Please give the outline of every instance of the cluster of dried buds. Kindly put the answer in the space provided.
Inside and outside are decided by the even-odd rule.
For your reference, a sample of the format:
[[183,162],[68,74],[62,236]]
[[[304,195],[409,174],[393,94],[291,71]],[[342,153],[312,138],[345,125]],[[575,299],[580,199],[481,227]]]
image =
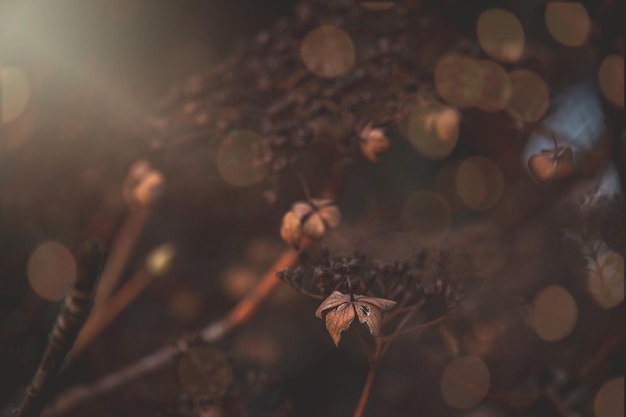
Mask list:
[[282,239],[291,246],[298,248],[303,238],[308,238],[314,240],[318,240],[324,237],[328,229],[333,229],[339,226],[341,218],[341,213],[339,209],[331,200],[325,199],[311,199],[309,202],[299,201],[293,204],[290,210],[283,216],[280,232]]
[[127,204],[132,207],[146,207],[151,205],[161,192],[164,181],[163,176],[161,172],[153,168],[149,162],[145,160],[139,160],[132,164],[122,187],[122,195]]

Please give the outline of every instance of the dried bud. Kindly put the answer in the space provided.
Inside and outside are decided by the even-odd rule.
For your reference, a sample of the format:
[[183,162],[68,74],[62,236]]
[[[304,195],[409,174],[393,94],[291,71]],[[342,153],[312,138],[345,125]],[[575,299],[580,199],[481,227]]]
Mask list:
[[292,211],[288,211],[284,216],[282,220],[280,232],[281,238],[287,243],[291,246],[297,247],[302,237],[302,229],[300,220]]
[[538,153],[531,156],[528,162],[528,168],[536,179],[543,183],[551,182],[555,180],[561,180],[571,176],[574,172],[575,168],[573,150],[569,147],[558,147],[551,149],[546,149],[542,150]]
[[390,141],[381,128],[372,128],[371,125],[367,125],[360,133],[360,149],[363,156],[371,162],[378,163],[378,156],[388,150],[390,146]]
[[323,238],[328,228],[335,228],[339,225],[341,218],[340,210],[335,206],[331,200],[321,199],[312,199],[310,203],[301,201],[294,203],[291,209],[283,218],[281,229],[281,236],[289,245],[297,247],[300,240],[303,236],[316,240]]

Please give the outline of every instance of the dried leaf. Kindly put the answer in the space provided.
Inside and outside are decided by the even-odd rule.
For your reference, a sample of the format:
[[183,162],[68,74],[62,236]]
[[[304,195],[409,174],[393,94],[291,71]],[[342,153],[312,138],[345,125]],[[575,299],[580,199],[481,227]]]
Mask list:
[[366,324],[370,332],[373,336],[379,336],[381,328],[383,312],[392,308],[396,305],[395,301],[379,298],[357,295],[353,297],[349,295],[334,291],[329,297],[324,300],[315,313],[316,317],[321,319],[325,311],[329,310],[325,317],[326,326],[336,346],[338,346],[342,332],[349,328],[356,314],[361,324]]

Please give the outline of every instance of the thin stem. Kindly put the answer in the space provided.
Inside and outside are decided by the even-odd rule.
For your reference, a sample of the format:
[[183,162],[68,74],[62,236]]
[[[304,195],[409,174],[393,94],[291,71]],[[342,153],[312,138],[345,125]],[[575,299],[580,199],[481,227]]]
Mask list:
[[297,168],[292,164],[289,165],[301,186],[304,193],[307,201],[311,201],[312,197],[308,185],[305,180],[303,176]]
[[370,364],[369,370],[364,384],[358,404],[353,414],[353,417],[362,417],[366,408],[367,403],[371,393],[372,386],[378,370],[379,361],[382,356],[382,341],[380,338],[376,338],[376,348],[374,354],[374,360]]

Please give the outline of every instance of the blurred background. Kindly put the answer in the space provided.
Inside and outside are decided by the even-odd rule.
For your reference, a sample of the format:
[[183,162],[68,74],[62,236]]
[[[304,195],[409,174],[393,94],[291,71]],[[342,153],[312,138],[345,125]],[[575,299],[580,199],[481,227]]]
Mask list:
[[[88,384],[221,317],[250,291],[293,241],[281,234],[281,221],[294,202],[320,196],[334,198],[342,223],[302,252],[303,266],[310,277],[323,246],[335,257],[361,252],[369,262],[413,262],[417,253],[454,252],[439,273],[451,275],[458,255],[471,265],[456,317],[445,325],[398,337],[382,362],[365,416],[623,416],[625,326],[623,282],[626,234],[623,196],[626,154],[623,109],[624,5],[612,0],[578,2],[415,0],[393,2],[201,0],[25,1],[0,0],[0,403],[0,416],[9,415],[35,371],[62,300],[76,278],[76,253],[87,237],[100,236],[109,242],[109,256],[96,303],[116,300],[120,310],[78,350],[54,387],[56,395],[75,385]],[[66,412],[74,416],[352,416],[367,372],[367,359],[350,333],[337,349],[314,311],[320,303],[283,283],[250,321],[217,343]]]

